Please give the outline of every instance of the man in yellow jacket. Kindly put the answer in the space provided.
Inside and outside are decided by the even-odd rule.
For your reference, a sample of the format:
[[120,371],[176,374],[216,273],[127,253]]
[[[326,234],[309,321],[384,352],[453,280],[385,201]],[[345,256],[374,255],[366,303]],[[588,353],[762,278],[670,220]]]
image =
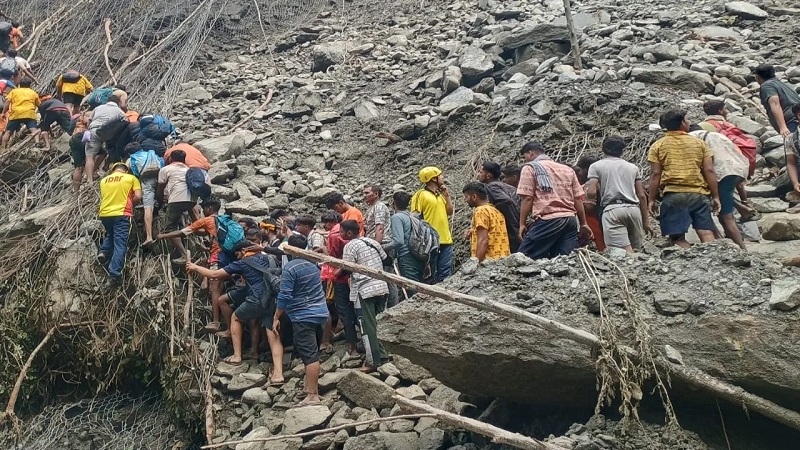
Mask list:
[[424,167],[418,174],[420,182],[425,186],[414,194],[411,200],[411,212],[420,213],[422,220],[428,222],[439,235],[440,245],[438,252],[431,256],[430,265],[432,281],[436,283],[441,282],[452,274],[453,251],[452,247],[453,241],[450,226],[450,219],[454,211],[451,195],[445,184],[441,169],[434,167]]
[[[2,149],[6,148],[11,137],[12,133],[22,130],[23,125],[31,131],[35,131],[37,126],[37,109],[41,102],[38,93],[31,89],[32,80],[26,78],[21,80],[19,87],[13,89],[7,94],[3,111],[3,115],[8,114],[8,121],[5,131],[2,136],[1,143]],[[38,144],[40,136],[36,133],[35,138],[37,144]]]
[[93,86],[89,80],[85,76],[74,70],[69,70],[57,78],[56,87],[57,96],[63,101],[73,114],[77,114],[79,110],[82,101],[85,96],[92,92]]
[[131,174],[129,167],[125,164],[120,162],[114,164],[111,168],[111,173],[100,181],[101,200],[99,211],[99,217],[105,229],[106,235],[96,259],[103,265],[109,264],[107,268],[112,283],[119,283],[124,266],[128,240],[133,222],[133,207],[142,200],[142,192],[140,183],[137,177]]

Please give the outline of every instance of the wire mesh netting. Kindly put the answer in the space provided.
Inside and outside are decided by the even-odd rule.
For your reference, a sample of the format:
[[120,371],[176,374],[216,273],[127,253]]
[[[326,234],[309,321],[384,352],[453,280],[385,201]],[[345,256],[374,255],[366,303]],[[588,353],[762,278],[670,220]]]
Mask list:
[[88,449],[99,450],[188,448],[188,440],[172,422],[164,403],[156,394],[150,393],[139,396],[133,396],[122,393],[115,393],[108,396],[50,407],[26,424],[26,432],[22,440],[15,442],[11,433],[0,435],[0,444],[4,449],[15,450]]

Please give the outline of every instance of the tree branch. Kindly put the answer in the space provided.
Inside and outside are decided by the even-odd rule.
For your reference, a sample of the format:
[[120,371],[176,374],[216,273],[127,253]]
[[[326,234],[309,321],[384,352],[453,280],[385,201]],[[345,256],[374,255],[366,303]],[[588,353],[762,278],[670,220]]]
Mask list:
[[111,35],[111,26],[112,20],[109,18],[105,18],[104,22],[104,26],[105,34],[107,42],[104,49],[104,59],[106,67],[114,84],[118,84],[116,77],[111,67],[109,59],[109,50],[113,43]]

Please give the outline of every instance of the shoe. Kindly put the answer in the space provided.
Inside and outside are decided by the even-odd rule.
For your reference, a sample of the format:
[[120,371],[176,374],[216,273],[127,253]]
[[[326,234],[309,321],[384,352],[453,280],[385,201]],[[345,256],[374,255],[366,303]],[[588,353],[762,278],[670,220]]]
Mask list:
[[108,262],[108,257],[106,253],[101,251],[96,256],[98,263],[102,265],[106,265]]
[[184,265],[188,262],[187,261],[185,257],[180,257],[178,258],[172,259],[172,263],[176,264],[177,265]]

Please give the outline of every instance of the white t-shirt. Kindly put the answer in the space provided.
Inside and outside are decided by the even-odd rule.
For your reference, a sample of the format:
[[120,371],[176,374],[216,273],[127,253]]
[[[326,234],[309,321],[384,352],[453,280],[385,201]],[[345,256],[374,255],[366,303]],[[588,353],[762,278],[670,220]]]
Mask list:
[[[18,71],[26,70],[30,70],[31,68],[30,64],[23,58],[18,56],[14,58],[18,69]],[[0,62],[1,62],[7,59],[9,57],[2,57],[4,58],[0,58]]]
[[734,175],[747,179],[749,172],[749,162],[735,143],[721,133],[713,132],[703,130],[690,132],[689,134],[704,141],[713,152],[714,172],[718,179],[721,180],[727,176]]

